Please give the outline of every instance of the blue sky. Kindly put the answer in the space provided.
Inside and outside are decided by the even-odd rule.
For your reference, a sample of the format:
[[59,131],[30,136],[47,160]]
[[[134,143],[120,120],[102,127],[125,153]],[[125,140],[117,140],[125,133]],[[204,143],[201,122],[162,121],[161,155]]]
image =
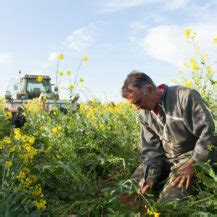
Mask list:
[[[71,69],[74,75],[83,55],[89,55],[89,61],[83,64],[80,71],[80,76],[85,78],[83,98],[96,97],[104,101],[114,101],[121,100],[120,91],[123,82],[128,73],[135,69],[145,72],[150,75],[157,84],[164,83],[171,85],[171,80],[178,78],[178,70],[183,68],[183,62],[194,54],[190,46],[186,44],[183,35],[184,28],[191,28],[196,31],[202,46],[202,51],[211,55],[210,64],[216,67],[216,55],[217,47],[212,43],[212,39],[217,36],[217,27],[216,23],[217,17],[217,3],[213,0],[202,1],[198,0],[116,0],[82,0],[78,1],[68,0],[57,1],[53,0],[0,0],[0,71],[1,75],[0,86],[0,95],[3,95],[11,78],[18,77],[18,71],[21,70],[23,74],[33,73],[38,74],[47,74],[54,78],[56,67],[56,61],[52,57],[57,53],[64,53],[65,58],[60,64],[60,71]],[[67,85],[66,80],[64,76],[62,86]],[[62,91],[63,95],[67,93]]]

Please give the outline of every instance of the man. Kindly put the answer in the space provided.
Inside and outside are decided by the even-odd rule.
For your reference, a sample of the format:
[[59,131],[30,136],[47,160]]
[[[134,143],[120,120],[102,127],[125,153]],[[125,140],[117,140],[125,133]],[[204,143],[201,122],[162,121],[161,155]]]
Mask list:
[[132,71],[127,77],[122,88],[122,95],[129,103],[134,105],[139,111],[142,133],[141,131],[142,149],[141,155],[144,165],[140,165],[132,177],[137,178],[141,178],[139,184],[141,193],[145,193],[157,185],[161,181],[167,177],[171,177],[168,183],[164,185],[164,188],[160,195],[161,198],[167,201],[173,198],[183,198],[185,195],[183,188],[188,192],[191,188],[191,179],[194,172],[193,166],[195,162],[202,162],[208,160],[210,156],[209,150],[213,142],[213,138],[215,127],[212,116],[201,97],[197,91],[186,87],[161,85],[157,87],[149,76],[142,72]]

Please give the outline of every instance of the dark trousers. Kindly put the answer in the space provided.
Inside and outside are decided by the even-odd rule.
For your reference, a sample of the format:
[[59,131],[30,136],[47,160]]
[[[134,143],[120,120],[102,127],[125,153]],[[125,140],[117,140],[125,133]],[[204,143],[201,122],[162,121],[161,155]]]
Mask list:
[[[159,197],[159,202],[167,202],[171,200],[176,198],[178,199],[182,199],[193,192],[193,187],[190,183],[190,187],[186,191],[184,188],[180,189],[178,189],[178,186],[173,187],[171,184],[171,180],[172,174],[171,169],[170,169],[172,165],[171,163],[165,160],[165,164],[164,162],[161,172],[161,173],[156,181],[155,185],[153,188],[154,193],[158,195]],[[139,182],[144,176],[144,165],[142,164],[141,163],[137,169],[136,169],[131,178],[136,180]]]

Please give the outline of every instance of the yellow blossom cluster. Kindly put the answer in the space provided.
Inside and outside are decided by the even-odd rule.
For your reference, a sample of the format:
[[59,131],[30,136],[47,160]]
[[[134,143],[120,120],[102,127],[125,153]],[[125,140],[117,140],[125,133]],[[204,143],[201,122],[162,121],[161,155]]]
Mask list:
[[64,54],[60,53],[57,55],[57,57],[59,60],[63,60],[64,58]]
[[33,202],[33,204],[37,207],[35,208],[41,209],[45,209],[46,207],[46,201],[44,199],[40,199]]
[[217,44],[217,37],[214,37],[213,40],[214,43]]
[[28,174],[30,173],[30,169],[26,167],[25,167],[21,169],[19,173],[16,177],[17,179],[20,183],[20,190],[24,192],[30,191],[33,193],[31,193],[35,200],[33,202],[34,206],[38,209],[45,209],[46,207],[46,201],[45,201],[43,192],[42,188],[40,184],[35,185],[35,184],[37,180],[36,176]]
[[83,62],[84,61],[89,61],[89,56],[85,55],[82,57]]
[[53,127],[51,130],[51,133],[53,136],[58,134],[62,129],[62,127],[60,126],[55,126],[57,127]]
[[41,75],[37,77],[37,81],[39,82],[42,82],[43,81],[43,77]]
[[197,71],[201,69],[199,65],[197,63],[195,58],[193,57],[191,58],[190,58],[188,62],[184,63],[185,68],[186,67],[190,67],[192,71]]
[[61,78],[64,74],[64,72],[63,71],[59,71],[58,74]]
[[3,113],[5,114],[4,115],[7,120],[10,120],[12,117],[12,113],[8,111]]
[[191,88],[192,86],[192,80],[188,80],[185,82],[185,86]]
[[150,209],[146,207],[146,206],[145,204],[145,209],[147,209],[147,214],[150,216],[156,217],[160,217],[160,213],[156,211]]
[[13,163],[12,161],[6,161],[4,165],[6,167],[4,168],[8,168],[12,167]]
[[[43,110],[43,103],[39,98],[35,98],[31,100],[28,100],[27,104],[23,104],[22,106],[25,110],[26,109],[27,112],[37,113]],[[25,116],[25,113],[24,114]]]

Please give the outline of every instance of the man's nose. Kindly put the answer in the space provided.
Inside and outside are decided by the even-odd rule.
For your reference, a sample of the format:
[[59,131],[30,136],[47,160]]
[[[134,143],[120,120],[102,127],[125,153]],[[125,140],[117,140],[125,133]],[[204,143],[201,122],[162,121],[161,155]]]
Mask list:
[[140,109],[141,107],[139,105],[135,105],[136,109]]

